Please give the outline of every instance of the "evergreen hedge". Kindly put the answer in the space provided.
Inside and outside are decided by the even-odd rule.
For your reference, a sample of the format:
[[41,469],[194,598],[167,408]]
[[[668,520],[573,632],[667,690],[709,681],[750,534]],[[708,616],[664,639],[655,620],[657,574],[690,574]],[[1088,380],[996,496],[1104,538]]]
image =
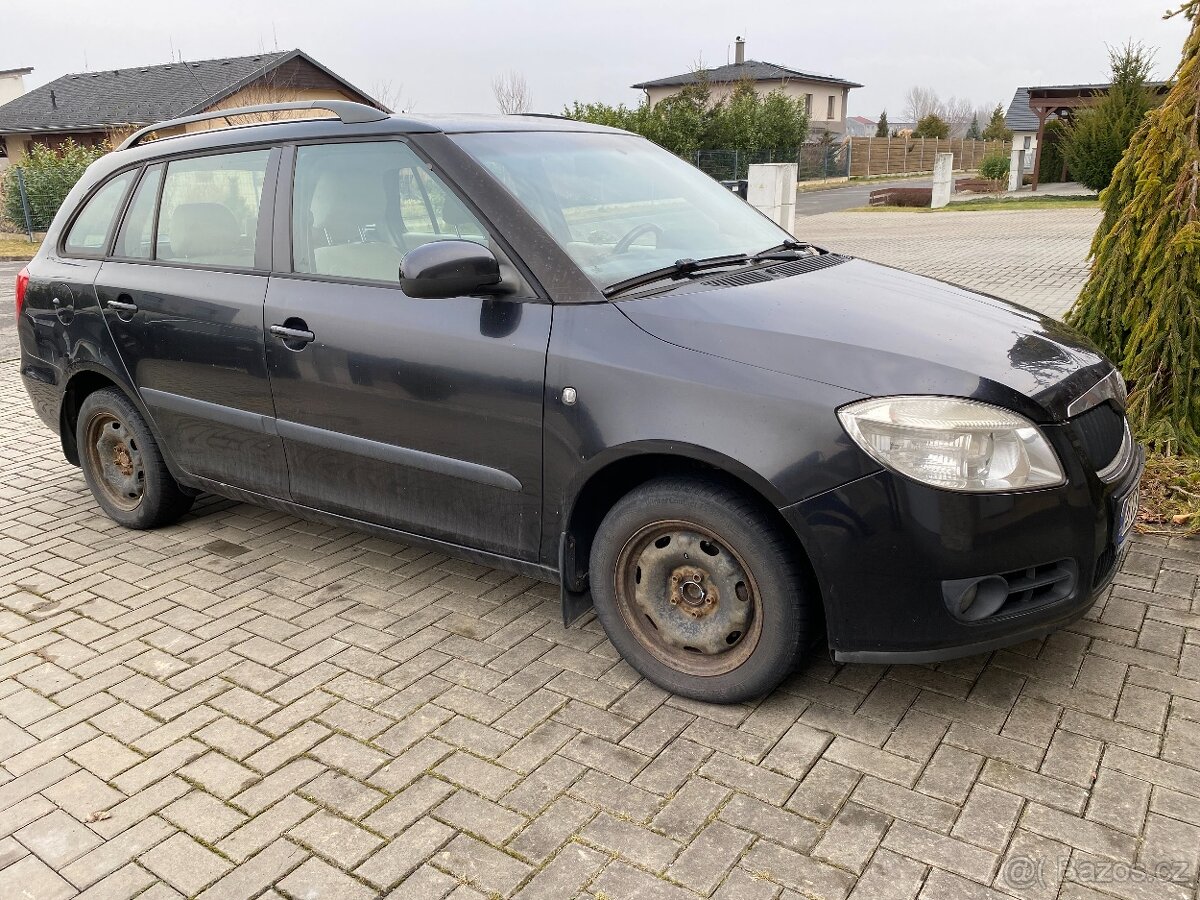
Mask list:
[[68,140],[60,147],[54,150],[34,143],[26,156],[0,173],[0,193],[3,199],[0,216],[21,230],[25,229],[25,217],[18,183],[17,168],[22,169],[34,230],[45,230],[69,192],[79,180],[89,165],[111,150],[105,145],[87,149]]
[[809,134],[809,118],[804,101],[777,90],[761,96],[750,81],[739,82],[728,97],[712,102],[710,85],[702,76],[699,81],[685,86],[680,92],[660,101],[652,107],[646,101],[634,108],[597,103],[584,104],[576,102],[563,110],[568,118],[621,128],[642,135],[678,155],[690,159],[699,150],[737,150],[746,159],[753,153],[767,152],[784,157],[793,156]]
[[1152,63],[1150,54],[1139,45],[1130,44],[1111,52],[1112,85],[1096,105],[1079,110],[1067,131],[1063,149],[1070,170],[1075,180],[1094,190],[1103,190],[1111,182],[1114,171],[1135,132],[1153,105],[1151,95],[1147,87]]

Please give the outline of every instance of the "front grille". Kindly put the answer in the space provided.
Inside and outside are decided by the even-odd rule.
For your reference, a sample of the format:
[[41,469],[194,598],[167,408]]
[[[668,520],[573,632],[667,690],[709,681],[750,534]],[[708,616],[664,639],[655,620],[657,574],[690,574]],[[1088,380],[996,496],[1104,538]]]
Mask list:
[[717,275],[709,278],[701,279],[701,283],[713,285],[736,286],[757,283],[762,283],[807,273],[847,262],[850,258],[832,253],[825,253],[818,255],[808,256],[781,264],[753,270]]
[[1110,402],[1104,402],[1069,420],[1070,424],[1078,438],[1088,460],[1095,470],[1100,471],[1112,463],[1121,449],[1125,431],[1125,416]]

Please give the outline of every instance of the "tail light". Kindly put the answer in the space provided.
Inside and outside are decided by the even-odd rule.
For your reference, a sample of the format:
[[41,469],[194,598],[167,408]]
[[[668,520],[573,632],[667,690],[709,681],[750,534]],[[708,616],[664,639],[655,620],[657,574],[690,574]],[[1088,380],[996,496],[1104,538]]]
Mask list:
[[15,303],[16,315],[19,317],[23,310],[25,295],[30,278],[29,272],[26,266],[17,274],[16,279]]

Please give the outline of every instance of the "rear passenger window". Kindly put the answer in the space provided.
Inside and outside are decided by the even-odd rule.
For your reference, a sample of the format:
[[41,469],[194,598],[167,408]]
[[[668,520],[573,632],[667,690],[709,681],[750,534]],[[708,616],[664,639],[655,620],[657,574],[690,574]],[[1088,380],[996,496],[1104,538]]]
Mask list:
[[117,257],[133,259],[151,259],[153,248],[153,232],[154,210],[158,195],[158,188],[161,181],[163,165],[156,165],[146,170],[137,187],[119,234],[114,253]]
[[255,247],[263,187],[270,150],[258,150],[174,161],[168,163],[158,217],[157,258],[199,265],[249,269],[254,267]]
[[404,254],[420,244],[459,237],[488,245],[488,234],[479,221],[403,142],[389,141],[302,146],[297,149],[293,205],[293,269],[298,272],[365,280],[398,282],[400,265]]
[[114,220],[137,172],[129,171],[115,177],[98,190],[87,202],[72,224],[63,244],[64,249],[68,255],[97,256],[105,253]]

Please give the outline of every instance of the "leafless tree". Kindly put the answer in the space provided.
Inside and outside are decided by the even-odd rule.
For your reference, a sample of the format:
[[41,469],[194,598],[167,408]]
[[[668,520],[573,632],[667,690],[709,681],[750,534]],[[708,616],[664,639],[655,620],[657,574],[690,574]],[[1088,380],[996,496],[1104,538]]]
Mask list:
[[931,88],[918,86],[912,86],[905,95],[905,114],[908,120],[914,123],[919,122],[930,114],[935,114],[945,119],[945,106],[936,91]]
[[[303,99],[301,91],[285,77],[279,77],[273,73],[247,86],[214,105],[212,110],[219,110],[243,107],[295,102]],[[229,123],[236,125],[276,121],[287,119],[328,116],[326,112],[314,110],[310,111],[276,111],[230,117]],[[204,127],[221,127],[221,123],[215,120]]]
[[968,98],[952,96],[945,102],[943,116],[950,126],[952,139],[963,138],[969,129],[975,114],[974,104]]
[[523,74],[515,70],[510,70],[494,77],[492,83],[493,93],[500,111],[505,114],[515,114],[528,112],[531,107],[531,100],[527,83]]
[[412,111],[415,107],[415,102],[413,98],[405,93],[403,84],[396,84],[390,79],[380,79],[373,82],[369,91],[370,95],[384,106],[388,111],[404,113]]

